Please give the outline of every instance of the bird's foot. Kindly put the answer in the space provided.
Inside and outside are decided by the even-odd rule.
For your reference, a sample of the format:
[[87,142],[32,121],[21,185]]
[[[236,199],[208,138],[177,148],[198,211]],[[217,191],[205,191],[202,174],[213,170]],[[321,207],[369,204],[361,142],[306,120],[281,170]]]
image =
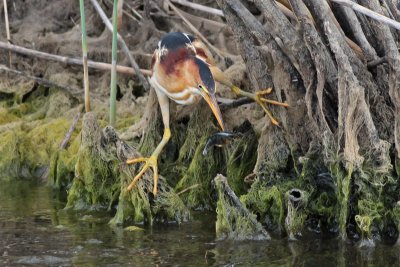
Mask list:
[[157,193],[158,179],[158,168],[157,157],[153,155],[148,158],[140,157],[141,158],[130,159],[125,162],[128,164],[133,164],[141,162],[144,162],[144,165],[143,165],[141,170],[140,171],[134,178],[127,188],[128,191],[132,190],[132,189],[136,184],[137,182],[149,168],[152,168],[154,177],[153,194],[155,197]]
[[273,124],[275,125],[279,125],[279,122],[273,117],[271,112],[269,110],[266,105],[267,104],[277,105],[285,107],[289,107],[288,103],[284,103],[268,99],[264,96],[271,93],[272,92],[272,88],[268,88],[264,90],[258,91],[254,93],[246,92],[235,86],[232,86],[232,91],[237,95],[244,96],[252,99],[262,107],[264,111],[270,119]]
[[285,107],[289,107],[289,104],[280,102],[273,100],[268,99],[264,96],[271,93],[272,92],[272,88],[269,88],[267,89],[255,92],[254,95],[254,101],[258,103],[263,109],[264,111],[270,119],[273,124],[275,125],[279,125],[279,122],[273,117],[271,112],[269,110],[266,105],[267,103],[269,104],[281,106]]

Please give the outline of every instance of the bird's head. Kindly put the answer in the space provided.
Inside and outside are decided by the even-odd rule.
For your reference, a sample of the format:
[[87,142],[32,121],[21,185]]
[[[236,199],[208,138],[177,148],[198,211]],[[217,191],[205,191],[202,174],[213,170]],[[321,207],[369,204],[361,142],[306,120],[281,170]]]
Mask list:
[[221,112],[218,105],[215,94],[216,91],[214,78],[211,72],[208,64],[202,60],[194,56],[194,64],[195,68],[193,72],[198,92],[204,99],[208,103],[218,122],[223,131],[225,131],[225,126],[223,121]]

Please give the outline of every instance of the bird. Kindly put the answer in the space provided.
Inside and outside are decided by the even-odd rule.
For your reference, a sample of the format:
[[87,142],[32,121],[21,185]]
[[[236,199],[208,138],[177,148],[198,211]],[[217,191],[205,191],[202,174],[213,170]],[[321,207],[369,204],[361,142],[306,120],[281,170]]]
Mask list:
[[252,99],[260,105],[271,120],[272,124],[279,125],[278,121],[274,119],[270,111],[266,108],[265,103],[279,105],[287,107],[287,104],[265,98],[264,95],[272,92],[271,88],[254,93],[247,92],[232,84],[229,79],[225,76],[222,70],[216,66],[215,61],[210,51],[204,43],[192,35],[180,32],[170,32],[160,39],[153,54],[151,62],[151,75],[148,79],[150,84],[156,93],[161,112],[164,127],[164,131],[162,139],[151,155],[150,157],[140,157],[126,160],[126,164],[144,163],[141,169],[128,186],[126,190],[131,191],[138,181],[150,167],[153,171],[154,180],[153,191],[153,195],[156,196],[158,189],[158,158],[163,149],[171,137],[170,122],[169,101],[172,100],[178,104],[185,105],[189,105],[197,103],[202,99],[206,101],[214,115],[223,132],[227,130],[216,98],[216,81],[229,87],[236,95],[248,97]]

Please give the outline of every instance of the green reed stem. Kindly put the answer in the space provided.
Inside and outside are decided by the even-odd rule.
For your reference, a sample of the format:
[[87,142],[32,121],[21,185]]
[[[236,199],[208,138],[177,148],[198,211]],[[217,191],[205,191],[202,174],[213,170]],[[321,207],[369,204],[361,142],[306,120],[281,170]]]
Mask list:
[[87,54],[88,50],[87,41],[86,26],[85,15],[84,4],[84,0],[80,0],[80,10],[81,20],[82,40],[82,57],[83,61],[84,79],[84,95],[85,107],[85,111],[88,112],[90,111],[90,99],[89,86],[88,65],[88,58]]
[[117,77],[116,67],[117,61],[117,20],[118,0],[114,0],[113,9],[113,14],[112,21],[113,25],[112,42],[112,59],[111,78],[111,82],[110,89],[111,87],[110,96],[110,123],[111,125],[115,125],[116,117],[116,109]]

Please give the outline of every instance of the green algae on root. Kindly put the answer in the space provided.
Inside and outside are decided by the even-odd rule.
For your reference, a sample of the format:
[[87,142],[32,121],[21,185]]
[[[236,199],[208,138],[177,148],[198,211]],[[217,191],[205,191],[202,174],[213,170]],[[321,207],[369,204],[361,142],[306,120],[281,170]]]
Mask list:
[[[240,195],[244,193],[246,189],[246,186],[244,182],[244,178],[253,171],[257,158],[257,152],[256,154],[258,143],[256,134],[248,121],[245,121],[237,130],[242,136],[231,141],[226,150],[227,166],[227,176],[229,180],[229,183],[233,191],[238,195]],[[243,127],[245,131],[241,131]]]
[[188,169],[181,169],[182,177],[175,187],[176,192],[182,191],[195,185],[200,184],[195,188],[190,190],[182,194],[181,197],[186,205],[190,208],[203,208],[210,209],[212,205],[211,192],[211,180],[221,171],[222,165],[225,161],[223,153],[219,148],[209,152],[205,157],[202,153],[208,138],[216,129],[210,121],[211,113],[209,109],[198,106],[190,119],[186,135],[186,139],[179,152],[179,157],[176,164],[182,166],[189,166]]
[[106,154],[103,149],[103,138],[101,130],[93,113],[86,113],[83,118],[83,122],[81,136],[81,142],[77,156],[75,168],[75,177],[72,185],[68,193],[68,201],[66,207],[68,209],[72,208],[77,210],[84,209],[101,209],[110,208],[113,202],[115,202],[120,190],[118,170],[119,160],[110,153]]
[[111,225],[119,225],[146,222],[150,224],[156,219],[181,222],[188,219],[188,211],[179,198],[161,176],[159,182],[159,189],[157,197],[153,199],[152,191],[153,187],[153,176],[151,171],[147,171],[131,191],[127,193],[127,187],[135,175],[140,165],[125,165],[126,159],[140,156],[135,150],[120,139],[112,127],[108,126],[101,130],[93,113],[89,112],[83,116],[82,141],[78,152],[75,170],[75,177],[71,188],[68,193],[67,209],[83,209],[87,210],[98,209],[111,209],[114,204],[118,204],[115,216],[110,222]]
[[252,185],[248,193],[240,197],[241,201],[254,213],[258,214],[260,218],[265,218],[268,216],[272,225],[268,225],[269,228],[276,227],[280,228],[284,225],[285,211],[284,196],[277,186],[267,187],[265,183],[258,179],[252,184]]
[[270,239],[269,234],[257,220],[256,215],[247,210],[247,208],[241,203],[239,199],[228,185],[227,178],[219,174],[214,178],[213,182],[218,194],[216,231],[217,239],[222,240],[222,239],[239,240],[263,240]]
[[295,188],[290,190],[286,192],[285,196],[287,200],[287,215],[285,220],[285,224],[288,235],[290,240],[296,240],[295,236],[300,234],[303,229],[305,220],[307,216],[305,209],[307,205],[308,199],[308,194],[304,191]]

